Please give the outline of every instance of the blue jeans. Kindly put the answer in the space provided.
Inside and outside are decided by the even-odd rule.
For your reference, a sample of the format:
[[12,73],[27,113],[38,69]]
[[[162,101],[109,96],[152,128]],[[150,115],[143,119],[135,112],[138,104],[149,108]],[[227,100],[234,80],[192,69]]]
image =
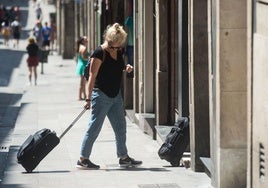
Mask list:
[[117,97],[111,98],[104,94],[101,90],[97,89],[93,89],[91,97],[92,102],[91,103],[91,107],[92,111],[89,124],[83,140],[80,155],[84,158],[89,158],[92,150],[93,145],[99,134],[101,130],[105,117],[107,116],[110,122],[115,134],[117,154],[119,158],[127,156],[126,137],[126,122],[124,114],[123,101],[120,91]]

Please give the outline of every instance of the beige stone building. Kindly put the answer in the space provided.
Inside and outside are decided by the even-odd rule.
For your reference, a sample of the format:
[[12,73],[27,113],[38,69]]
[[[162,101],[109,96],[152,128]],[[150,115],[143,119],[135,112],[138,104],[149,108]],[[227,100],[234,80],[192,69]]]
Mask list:
[[[133,31],[134,65],[135,71],[134,78],[124,77],[123,90],[127,114],[144,132],[161,143],[169,130],[179,117],[186,116],[190,118],[190,138],[191,170],[198,172],[206,172],[211,178],[212,186],[218,188],[261,188],[268,187],[267,174],[268,174],[267,165],[268,142],[267,138],[268,90],[268,63],[268,23],[266,19],[268,15],[268,0],[249,1],[243,0],[169,0],[62,0],[56,1],[59,44],[58,51],[65,58],[73,58],[75,40],[83,34],[90,38],[89,48],[93,49],[102,42],[102,34],[108,24],[115,22],[125,25],[125,21],[129,16],[133,15]],[[126,31],[130,32],[127,26]]]

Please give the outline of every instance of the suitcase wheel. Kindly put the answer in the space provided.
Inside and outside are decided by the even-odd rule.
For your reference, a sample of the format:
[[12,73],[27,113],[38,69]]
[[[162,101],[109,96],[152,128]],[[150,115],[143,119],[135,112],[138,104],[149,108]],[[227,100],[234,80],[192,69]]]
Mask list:
[[27,174],[28,173],[32,173],[32,170],[26,169]]
[[180,166],[180,162],[178,161],[171,161],[170,164],[175,167],[176,167]]

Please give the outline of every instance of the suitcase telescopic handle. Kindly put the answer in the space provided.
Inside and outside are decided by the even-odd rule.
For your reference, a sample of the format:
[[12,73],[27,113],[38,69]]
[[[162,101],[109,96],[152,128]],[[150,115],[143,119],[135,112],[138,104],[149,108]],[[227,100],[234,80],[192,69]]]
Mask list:
[[85,107],[81,113],[80,111],[80,113],[73,121],[64,131],[59,137],[60,140],[74,125],[81,117],[85,112],[87,110]]

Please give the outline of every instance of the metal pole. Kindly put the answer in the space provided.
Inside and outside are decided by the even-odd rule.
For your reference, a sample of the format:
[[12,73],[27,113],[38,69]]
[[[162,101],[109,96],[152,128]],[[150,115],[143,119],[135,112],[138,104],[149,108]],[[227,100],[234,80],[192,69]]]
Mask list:
[[43,68],[43,62],[44,64],[43,59],[44,61],[43,54],[44,56],[42,49],[41,51],[41,74],[43,74],[44,73]]

